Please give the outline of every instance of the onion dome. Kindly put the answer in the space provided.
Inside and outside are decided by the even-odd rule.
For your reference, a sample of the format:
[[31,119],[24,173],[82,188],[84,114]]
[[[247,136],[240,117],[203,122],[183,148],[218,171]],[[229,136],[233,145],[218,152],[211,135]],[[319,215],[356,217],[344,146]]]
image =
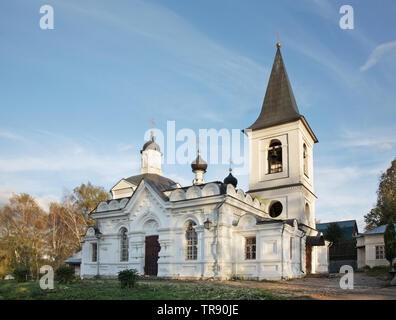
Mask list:
[[223,180],[224,184],[231,184],[236,188],[238,181],[232,174],[232,170],[230,167],[229,171],[229,175]]
[[196,159],[191,163],[191,167],[193,172],[197,171],[201,171],[206,172],[207,166],[207,162],[201,158],[200,153],[198,150],[198,155]]
[[161,152],[160,149],[159,145],[154,141],[154,136],[152,132],[150,140],[145,143],[141,151],[141,153],[146,150],[154,150],[160,152]]

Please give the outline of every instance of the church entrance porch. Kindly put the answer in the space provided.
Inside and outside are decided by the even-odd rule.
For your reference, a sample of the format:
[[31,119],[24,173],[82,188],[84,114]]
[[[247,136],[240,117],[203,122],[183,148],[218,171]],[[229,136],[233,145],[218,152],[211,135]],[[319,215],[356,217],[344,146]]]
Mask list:
[[144,269],[145,275],[157,276],[158,270],[158,260],[159,256],[158,254],[161,248],[159,243],[158,240],[158,235],[153,235],[155,236],[147,236],[145,239],[145,264]]

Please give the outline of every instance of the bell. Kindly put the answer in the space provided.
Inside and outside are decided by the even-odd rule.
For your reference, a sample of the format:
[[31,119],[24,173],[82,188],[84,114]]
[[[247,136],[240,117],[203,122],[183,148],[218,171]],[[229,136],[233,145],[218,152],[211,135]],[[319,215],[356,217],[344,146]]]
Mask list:
[[278,156],[276,151],[274,150],[272,150],[270,156],[271,158],[276,159]]

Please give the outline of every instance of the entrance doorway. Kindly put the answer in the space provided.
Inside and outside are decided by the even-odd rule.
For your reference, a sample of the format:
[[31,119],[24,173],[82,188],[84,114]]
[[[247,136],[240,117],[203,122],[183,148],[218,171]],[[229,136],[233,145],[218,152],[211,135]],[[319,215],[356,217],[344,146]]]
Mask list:
[[156,236],[147,236],[145,239],[145,265],[144,269],[145,275],[148,275],[157,276],[158,270],[158,254],[160,250],[160,245],[158,241],[158,235],[154,235]]
[[306,275],[311,274],[312,270],[312,245],[310,244],[306,244]]

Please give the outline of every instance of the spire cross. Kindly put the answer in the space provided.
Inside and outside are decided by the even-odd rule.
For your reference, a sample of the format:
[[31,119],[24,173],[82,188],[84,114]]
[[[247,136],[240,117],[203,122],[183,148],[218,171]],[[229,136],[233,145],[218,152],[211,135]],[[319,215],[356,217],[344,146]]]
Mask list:
[[279,48],[281,47],[280,38],[278,30],[276,30],[276,34],[277,38],[278,41],[276,45],[277,45],[278,49]]
[[200,139],[198,136],[197,140],[198,146],[198,152],[197,150],[199,156],[200,154]]
[[154,134],[153,129],[155,125],[155,122],[154,118],[152,118],[149,120],[152,126],[151,131],[151,140],[153,140],[154,136]]
[[232,163],[232,158],[230,158],[230,165],[229,170],[230,174],[232,171],[232,167],[233,161]]

